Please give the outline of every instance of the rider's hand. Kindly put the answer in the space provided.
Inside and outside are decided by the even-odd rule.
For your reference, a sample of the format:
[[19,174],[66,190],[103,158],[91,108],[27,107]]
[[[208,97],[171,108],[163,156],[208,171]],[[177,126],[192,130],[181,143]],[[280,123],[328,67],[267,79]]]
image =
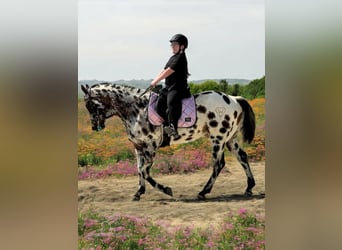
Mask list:
[[158,82],[157,82],[154,80],[153,80],[150,85],[153,87],[155,87],[156,86]]

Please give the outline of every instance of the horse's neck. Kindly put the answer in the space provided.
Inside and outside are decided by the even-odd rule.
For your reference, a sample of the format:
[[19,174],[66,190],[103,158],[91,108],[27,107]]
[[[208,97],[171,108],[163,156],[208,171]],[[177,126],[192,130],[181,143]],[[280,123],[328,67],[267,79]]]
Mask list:
[[120,103],[116,108],[119,112],[119,116],[123,122],[126,128],[127,132],[127,133],[132,132],[134,131],[134,127],[138,122],[143,123],[147,120],[146,112],[146,108],[148,103],[148,98],[144,97],[139,98],[139,96],[129,96],[129,98],[125,98],[121,99],[118,103]]
[[[128,135],[131,133],[134,133],[134,127],[138,122],[138,118],[140,123],[144,123],[147,121],[147,117],[145,113],[148,102],[148,98],[146,96],[140,97],[144,90],[132,87],[120,85],[113,85],[107,84],[109,85],[100,85],[97,87],[108,90],[104,92],[110,95],[109,96],[111,100],[111,104],[113,109],[123,122],[126,128]],[[101,91],[98,92],[101,93]]]

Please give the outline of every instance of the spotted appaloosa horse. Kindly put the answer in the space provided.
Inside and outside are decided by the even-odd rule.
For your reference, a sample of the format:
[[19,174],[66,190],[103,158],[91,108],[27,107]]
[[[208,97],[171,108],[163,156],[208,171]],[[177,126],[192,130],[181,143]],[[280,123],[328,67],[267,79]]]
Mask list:
[[[211,91],[207,91],[195,95],[197,115],[197,120],[193,127],[185,128],[179,128],[178,130],[181,137],[176,140],[168,138],[168,144],[179,144],[193,141],[202,137],[208,137],[212,143],[212,155],[214,162],[213,171],[211,176],[201,192],[197,195],[199,199],[205,199],[205,194],[210,193],[215,181],[225,164],[224,153],[224,147],[227,146],[228,150],[234,155],[241,164],[247,176],[247,187],[245,193],[246,196],[252,196],[252,189],[255,185],[255,181],[249,165],[246,152],[240,147],[237,141],[237,135],[240,130],[243,136],[243,140],[249,143],[253,140],[255,132],[255,115],[250,105],[244,98],[231,96],[219,92]],[[150,124],[147,116],[148,95],[143,93],[143,89],[107,83],[102,83],[91,86],[81,86],[84,93],[85,104],[89,112],[93,130],[102,130],[105,126],[105,119],[115,115],[120,117],[123,122],[127,132],[129,140],[134,144],[137,160],[137,164],[139,175],[139,188],[134,196],[133,200],[140,200],[140,196],[145,193],[145,179],[154,187],[168,195],[172,196],[172,189],[156,182],[150,175],[150,171],[156,151],[160,147],[165,146],[165,139],[167,136],[163,134],[163,130],[162,126],[154,126]]]

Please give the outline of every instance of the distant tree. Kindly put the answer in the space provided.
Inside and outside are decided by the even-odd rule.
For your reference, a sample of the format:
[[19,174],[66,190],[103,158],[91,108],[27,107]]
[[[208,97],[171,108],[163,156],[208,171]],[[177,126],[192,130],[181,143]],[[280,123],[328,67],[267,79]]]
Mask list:
[[199,84],[191,83],[189,83],[190,90],[192,94],[196,94],[205,91],[212,90],[216,91],[220,91],[220,87],[218,83],[215,81],[211,80],[207,80]]
[[208,80],[204,82],[201,85],[201,91],[205,91],[209,90],[220,91],[220,87],[216,81],[210,80]]
[[227,93],[228,89],[228,84],[227,80],[223,79],[224,80],[220,80],[219,85],[220,91],[226,93]]
[[248,99],[252,99],[265,96],[265,76],[261,78],[253,80],[248,84],[244,85],[237,83],[233,85],[229,85],[227,81],[223,79],[219,81],[219,83],[213,80],[208,80],[201,83],[197,84],[190,82],[189,85],[192,94],[196,94],[205,91],[213,90],[214,91],[224,92],[224,93],[235,96],[242,96]]
[[233,87],[232,95],[235,96],[239,96],[240,94],[240,85],[238,84],[234,84]]
[[244,86],[243,90],[241,95],[249,99],[252,99],[260,97],[265,97],[265,76],[259,79],[256,79],[250,82],[248,85]]

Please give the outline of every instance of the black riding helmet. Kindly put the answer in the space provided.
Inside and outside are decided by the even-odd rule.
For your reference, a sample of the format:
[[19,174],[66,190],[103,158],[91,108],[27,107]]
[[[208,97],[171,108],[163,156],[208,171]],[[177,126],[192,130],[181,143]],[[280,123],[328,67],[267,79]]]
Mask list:
[[182,34],[177,34],[173,36],[170,40],[170,42],[176,42],[180,44],[178,45],[184,45],[185,50],[188,46],[188,41],[187,37]]

